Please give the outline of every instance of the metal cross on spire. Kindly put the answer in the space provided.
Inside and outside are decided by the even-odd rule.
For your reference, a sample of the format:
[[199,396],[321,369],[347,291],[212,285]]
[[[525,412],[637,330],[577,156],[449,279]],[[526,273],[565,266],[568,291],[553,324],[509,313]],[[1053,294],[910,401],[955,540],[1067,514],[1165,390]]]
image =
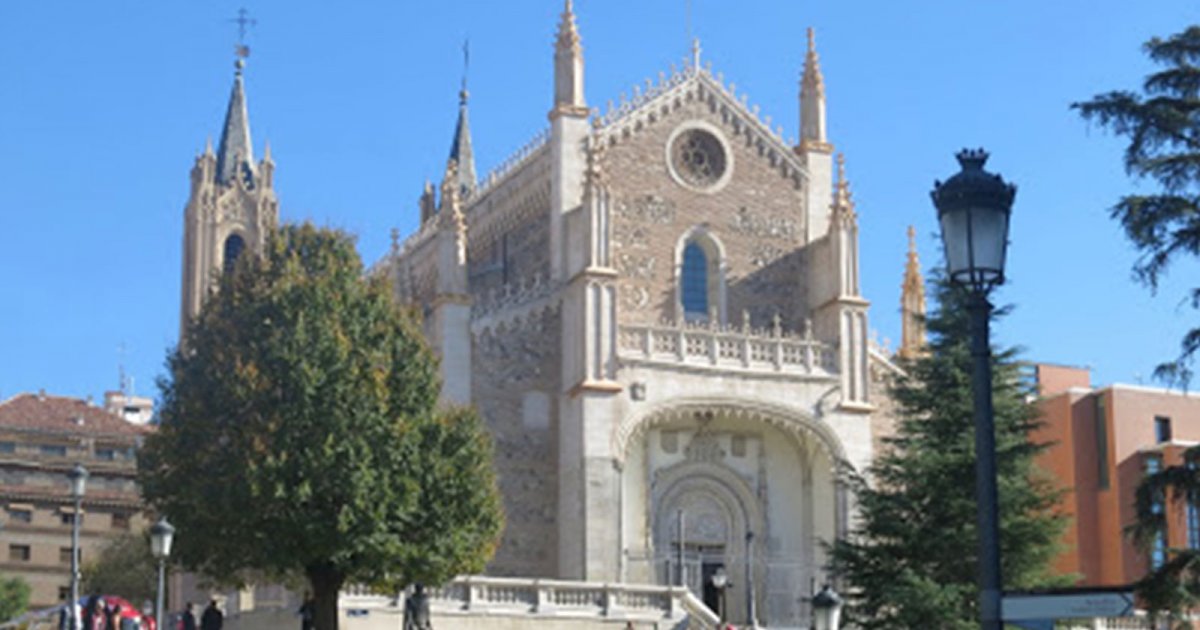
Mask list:
[[238,25],[238,44],[235,49],[237,56],[242,59],[248,57],[250,53],[249,47],[245,45],[245,39],[248,27],[256,26],[257,20],[248,17],[248,11],[244,7],[239,9],[237,17],[227,20]]
[[461,82],[461,91],[460,96],[465,100],[467,93],[467,81],[469,69],[470,54],[469,53],[469,39],[464,39],[463,48],[463,70]]

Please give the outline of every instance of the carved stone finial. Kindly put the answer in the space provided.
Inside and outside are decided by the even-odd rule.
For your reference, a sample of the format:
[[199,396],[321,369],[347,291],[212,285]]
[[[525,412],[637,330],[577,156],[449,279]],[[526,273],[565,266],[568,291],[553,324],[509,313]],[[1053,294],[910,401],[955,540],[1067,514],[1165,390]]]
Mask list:
[[915,240],[915,228],[910,225],[907,230],[909,244],[901,295],[902,335],[899,353],[901,357],[911,359],[920,355],[926,344],[926,329],[925,325],[926,305],[925,287]]
[[751,329],[751,320],[749,311],[743,308],[742,313],[742,329],[743,333],[749,333]]
[[400,230],[394,227],[390,230],[391,248],[393,252],[399,249]]
[[772,330],[773,336],[777,337],[781,336],[782,332],[782,318],[780,313],[777,310],[772,317]]

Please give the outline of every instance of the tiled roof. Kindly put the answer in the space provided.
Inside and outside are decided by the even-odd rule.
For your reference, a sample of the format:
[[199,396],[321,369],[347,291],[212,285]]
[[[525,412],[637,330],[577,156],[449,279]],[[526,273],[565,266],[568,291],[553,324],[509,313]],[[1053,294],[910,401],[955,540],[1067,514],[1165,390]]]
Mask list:
[[116,435],[139,436],[152,432],[154,428],[134,424],[80,399],[67,397],[26,393],[17,395],[0,404],[0,428],[43,431],[79,435]]

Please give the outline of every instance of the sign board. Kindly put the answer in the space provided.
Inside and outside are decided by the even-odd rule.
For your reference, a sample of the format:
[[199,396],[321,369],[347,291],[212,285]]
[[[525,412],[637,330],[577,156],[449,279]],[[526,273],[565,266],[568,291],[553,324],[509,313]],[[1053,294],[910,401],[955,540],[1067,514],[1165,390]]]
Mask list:
[[1002,620],[1009,621],[1121,617],[1133,614],[1134,599],[1131,591],[1098,591],[1090,592],[1083,590],[1076,592],[1051,593],[1043,594],[1017,594],[1005,595],[1002,600]]

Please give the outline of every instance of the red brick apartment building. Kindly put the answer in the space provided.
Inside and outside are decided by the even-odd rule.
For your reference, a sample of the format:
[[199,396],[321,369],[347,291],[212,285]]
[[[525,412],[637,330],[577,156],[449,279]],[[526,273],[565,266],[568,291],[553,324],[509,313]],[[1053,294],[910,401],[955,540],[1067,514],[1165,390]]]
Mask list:
[[1162,547],[1200,547],[1200,506],[1168,502],[1168,533],[1158,550],[1148,553],[1137,551],[1123,531],[1134,521],[1134,496],[1138,484],[1148,471],[1183,462],[1183,451],[1200,443],[1200,395],[1174,390],[1119,384],[1092,388],[1087,369],[1041,364],[1035,366],[1044,425],[1034,439],[1055,443],[1038,462],[1067,488],[1063,509],[1072,519],[1064,540],[1066,548],[1056,561],[1055,567],[1059,572],[1079,574],[1081,586],[1130,584],[1145,575],[1152,560],[1161,559]]

